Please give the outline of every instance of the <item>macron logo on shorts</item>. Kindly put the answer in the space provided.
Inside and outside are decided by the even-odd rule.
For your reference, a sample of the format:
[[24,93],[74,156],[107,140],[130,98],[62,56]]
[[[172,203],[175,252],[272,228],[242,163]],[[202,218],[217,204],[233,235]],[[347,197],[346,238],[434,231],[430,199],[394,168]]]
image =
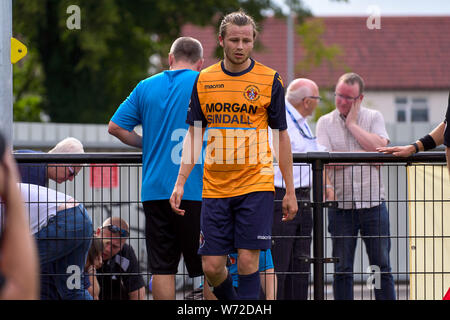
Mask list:
[[202,248],[204,246],[205,242],[204,236],[202,231],[200,231],[199,242],[199,248]]
[[271,235],[259,235],[258,234],[257,239],[264,240],[271,240]]

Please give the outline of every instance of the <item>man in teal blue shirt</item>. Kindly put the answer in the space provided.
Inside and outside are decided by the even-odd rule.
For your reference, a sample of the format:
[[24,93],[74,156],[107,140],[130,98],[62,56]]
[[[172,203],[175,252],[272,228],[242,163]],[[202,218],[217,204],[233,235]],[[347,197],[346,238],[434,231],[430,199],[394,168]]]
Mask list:
[[[168,56],[169,70],[159,73],[140,82],[116,111],[109,124],[108,131],[126,144],[142,149],[143,165],[143,176],[141,196],[146,217],[146,239],[149,267],[153,275],[153,298],[166,300],[175,299],[175,279],[181,254],[182,254],[190,277],[202,276],[201,258],[197,253],[199,243],[202,182],[203,169],[201,164],[196,165],[185,186],[184,202],[182,204],[186,209],[187,214],[183,216],[176,215],[171,209],[169,201],[179,170],[183,140],[188,128],[185,119],[194,83],[203,64],[203,50],[199,41],[189,37],[181,37],[174,41]],[[138,125],[142,125],[142,137],[133,129]]]

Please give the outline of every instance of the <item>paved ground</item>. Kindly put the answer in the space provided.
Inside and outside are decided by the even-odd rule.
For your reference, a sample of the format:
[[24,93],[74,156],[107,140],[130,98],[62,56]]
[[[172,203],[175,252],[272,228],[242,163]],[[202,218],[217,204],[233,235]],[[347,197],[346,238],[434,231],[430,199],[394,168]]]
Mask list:
[[[365,283],[354,284],[354,296],[355,300],[375,300],[373,292],[367,288]],[[396,285],[396,290],[397,300],[409,300],[410,295],[409,288],[409,284],[405,283],[401,283]],[[332,286],[329,283],[325,288],[325,300],[333,300]],[[189,294],[190,290],[185,292],[181,291],[178,291],[176,296],[177,300],[185,300],[186,295]],[[309,293],[310,300],[314,299],[313,298],[313,286],[310,286]],[[147,299],[153,299],[150,292]]]
[[[375,297],[373,291],[368,289],[365,283],[359,284],[354,284],[354,300],[375,300]],[[396,284],[396,292],[397,300],[409,300],[410,293],[409,290],[409,284]],[[333,300],[332,284],[328,284],[325,289],[325,300]],[[313,289],[311,286],[310,291],[310,297],[313,297]]]

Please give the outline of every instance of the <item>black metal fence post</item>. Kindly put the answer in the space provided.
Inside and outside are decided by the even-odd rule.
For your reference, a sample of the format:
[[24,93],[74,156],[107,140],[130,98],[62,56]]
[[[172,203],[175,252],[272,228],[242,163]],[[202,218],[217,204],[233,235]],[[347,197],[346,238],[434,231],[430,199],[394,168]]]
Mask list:
[[312,162],[313,184],[313,251],[314,273],[314,300],[324,300],[325,291],[324,272],[324,236],[323,227],[324,223],[323,218],[323,179],[324,161],[317,159]]
[[[324,201],[323,185],[326,184],[324,180],[324,172],[330,162],[332,167],[341,165],[350,166],[355,163],[359,166],[363,163],[390,166],[395,164],[419,166],[415,163],[439,164],[445,166],[446,158],[444,152],[420,152],[408,158],[402,158],[386,154],[371,152],[361,153],[339,152],[310,152],[306,153],[293,153],[294,163],[303,164],[311,164],[312,174],[312,202],[306,201],[299,201],[299,205],[313,208],[313,252],[310,259],[303,260],[314,264],[313,286],[314,290],[313,299],[318,300],[326,300],[326,292],[325,288],[326,280],[325,264],[338,262],[339,257],[325,257],[326,245],[331,238],[327,240],[326,235],[326,222],[324,208],[336,207],[337,201]],[[86,169],[91,165],[108,164],[117,165],[131,164],[140,166],[142,159],[142,153],[96,153],[74,154],[43,154],[15,153],[14,157],[18,162],[32,167],[38,164],[62,164],[67,165],[78,164]],[[79,199],[75,193],[74,195],[82,203],[92,208],[92,219],[97,216],[101,223],[104,219],[103,214],[104,206],[108,212],[108,216],[112,215],[111,206],[116,206],[120,212],[121,205],[132,204],[136,206],[138,215],[140,202],[139,197],[135,199],[130,196],[124,199],[119,191],[115,196],[110,193],[107,203],[103,199],[103,193],[106,188],[102,186],[100,190],[101,200],[95,199],[93,190],[92,196],[86,195],[83,190]],[[437,200],[413,200],[398,195],[390,196],[388,190],[386,202],[389,205],[404,203],[406,208],[401,211],[397,208],[397,215],[402,214],[409,218],[408,204],[427,201],[435,203]],[[417,250],[409,245],[409,239],[417,239],[417,231],[411,236],[407,229],[404,234],[399,233],[399,228],[397,225],[397,232],[390,237],[398,240],[405,239],[405,252],[406,262],[410,258],[408,250]],[[445,272],[426,271],[419,273],[405,269],[403,272],[398,264],[396,274],[405,275],[406,280],[416,278],[420,276],[435,275],[444,276]],[[95,187],[86,185],[91,178],[86,171],[76,178],[78,182],[72,181],[71,191],[75,192],[80,185],[85,190],[91,190]],[[145,239],[145,234],[138,218],[129,228],[138,236],[129,238],[138,241]],[[406,284],[396,283],[397,288],[406,287],[406,299],[414,299],[418,292],[417,282],[414,290],[407,281]],[[147,261],[144,250],[144,256],[137,255],[144,268],[138,273],[148,278],[151,274],[146,267]],[[444,241],[446,237],[443,232],[435,234],[433,229],[433,236],[418,236],[422,238],[435,238]],[[55,188],[67,193],[67,186],[64,184]],[[119,168],[118,183],[125,183]],[[136,179],[138,193],[140,188],[139,170]],[[100,207],[102,211],[102,215],[94,214],[93,210]],[[133,183],[128,180],[128,189]],[[364,274],[364,269],[360,272],[352,274]],[[397,250],[403,249],[397,243]],[[411,290],[415,295],[408,296]],[[397,173],[397,183],[400,175]],[[443,203],[448,200],[438,200]],[[397,217],[397,224],[401,221]],[[447,174],[445,167],[443,173]],[[439,256],[438,251],[434,256]],[[364,300],[362,293],[360,298]],[[331,180],[332,184],[337,182]],[[444,263],[441,268],[444,270]],[[417,262],[417,253],[415,253]]]

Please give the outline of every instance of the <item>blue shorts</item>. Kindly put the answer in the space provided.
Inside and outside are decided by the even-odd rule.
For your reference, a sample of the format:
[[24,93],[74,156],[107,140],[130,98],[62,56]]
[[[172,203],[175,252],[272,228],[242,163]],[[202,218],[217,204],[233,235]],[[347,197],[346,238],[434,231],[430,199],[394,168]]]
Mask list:
[[[262,273],[270,269],[274,268],[272,255],[271,252],[271,248],[266,250],[261,250],[259,260],[259,272]],[[237,256],[237,253],[232,253],[234,254],[229,254],[229,265],[227,264],[228,271],[232,278],[234,288],[237,288],[239,283],[238,280]],[[203,289],[203,281],[199,287]]]
[[202,202],[201,221],[200,226],[201,230],[199,252],[200,255],[225,255],[236,252],[236,249],[242,249],[265,250],[271,248],[271,233],[273,218],[274,193],[270,191],[261,191],[228,198],[203,198]]
[[[268,250],[261,250],[260,252],[259,263],[259,272],[262,273],[266,271],[267,270],[272,269],[274,268],[272,255],[271,253],[271,249],[266,249]],[[237,288],[239,283],[238,278],[238,271],[237,260],[238,258],[237,253],[232,253],[234,254],[229,254],[230,264],[231,265],[227,265],[228,271],[231,275],[233,282],[233,286]]]

